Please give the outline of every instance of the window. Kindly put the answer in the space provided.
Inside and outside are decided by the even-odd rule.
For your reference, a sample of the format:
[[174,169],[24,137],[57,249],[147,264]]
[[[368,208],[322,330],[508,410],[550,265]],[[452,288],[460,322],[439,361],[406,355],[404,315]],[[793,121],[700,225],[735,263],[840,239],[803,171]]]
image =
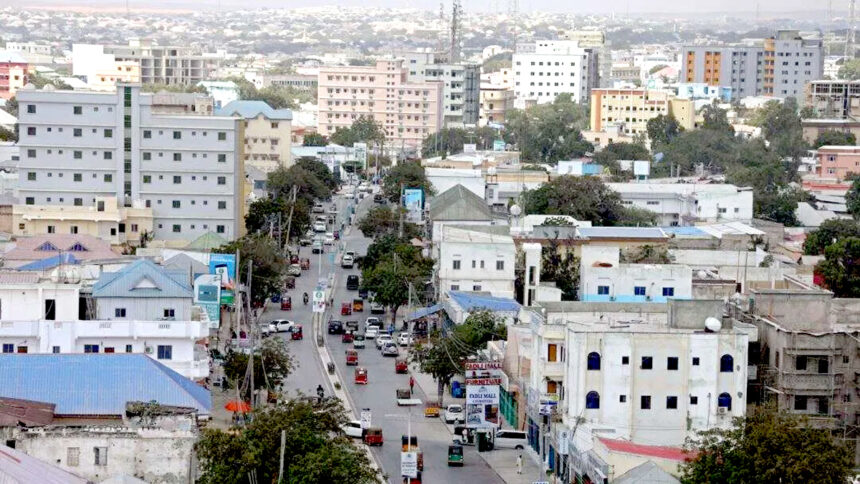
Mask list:
[[646,294],[646,287],[644,286],[635,286],[634,289],[634,295],[639,296],[645,296]]
[[627,396],[625,395],[620,395],[619,398],[619,402],[622,403],[626,403],[627,399]]
[[125,352],[128,353],[132,353],[133,349],[132,345],[131,344],[127,344],[125,347]]
[[55,299],[46,299],[44,304],[45,316],[44,320],[56,320],[56,303]]
[[34,149],[29,149],[28,148],[27,153],[28,158],[35,158],[36,156],[36,150]]
[[172,345],[157,345],[157,360],[172,360]]
[[181,132],[179,131],[173,131],[173,139],[181,139]]
[[459,285],[455,285],[453,284],[450,286],[450,290],[454,291],[458,291],[459,289]]
[[226,132],[219,132],[218,135],[218,139],[219,141],[223,141],[226,140]]
[[666,399],[666,408],[669,409],[677,409],[678,407],[678,397],[676,396],[667,396]]
[[27,130],[27,134],[30,136],[34,136],[37,134],[37,130],[36,127],[28,127]]
[[678,357],[668,357],[667,360],[667,370],[673,371],[678,370],[679,361]]
[[718,400],[718,407],[725,408],[730,411],[731,409],[732,398],[729,394],[724,392],[719,395]]
[[227,209],[226,205],[226,201],[218,201],[218,209],[223,210]]
[[600,354],[596,352],[590,352],[587,357],[587,370],[600,370]]
[[150,139],[152,134],[150,130],[144,130],[143,133],[143,138],[146,139]]
[[173,161],[181,161],[182,159],[182,154],[180,153],[173,153]]
[[73,136],[76,137],[81,137],[82,135],[82,129],[80,128],[74,128],[73,131]]
[[112,174],[104,174],[104,182],[110,183],[111,181],[112,183]]
[[82,113],[82,106],[74,106],[73,109],[73,114],[77,115],[81,115]]
[[554,362],[558,361],[558,344],[547,344],[547,362]]
[[216,228],[216,233],[222,234],[225,233],[225,226],[223,225],[217,225]]
[[692,360],[692,366],[699,366],[700,362],[700,358],[698,357],[693,357]]
[[690,405],[697,405],[698,401],[698,397],[696,396],[690,396]]
[[112,138],[113,136],[113,130],[111,129],[105,129],[104,132],[104,137],[107,138]]
[[662,290],[662,295],[665,297],[670,297],[674,296],[674,288],[672,287],[663,287]]
[[25,200],[25,205],[34,205],[35,202],[34,197],[26,197]]
[[473,285],[473,287],[472,291],[475,292],[479,292],[482,290],[482,286],[480,285]]
[[452,263],[453,264],[452,266],[453,270],[459,270],[461,267],[461,261],[459,260],[453,260]]
[[803,411],[807,410],[807,401],[808,401],[806,396],[802,396],[798,395],[794,397],[794,410],[799,410]]
[[14,353],[14,344],[5,344],[5,342],[2,346],[2,353]]
[[166,308],[163,310],[164,318],[174,318],[175,316],[175,309],[170,308]]
[[629,356],[622,356],[622,365],[628,365],[629,363]]
[[595,391],[589,391],[586,396],[586,409],[600,409],[600,399],[599,394]]
[[37,177],[36,172],[28,172],[27,176],[27,180],[30,181],[36,181]]
[[36,112],[36,106],[31,104],[28,104],[27,107],[27,113],[30,114],[35,114]]
[[173,176],[173,183],[176,184],[181,184],[182,182],[182,177],[180,176],[175,176],[177,175]]
[[180,233],[181,231],[181,225],[179,224],[174,224],[172,227],[172,232],[175,233]]
[[107,466],[107,457],[108,447],[94,447],[94,464],[97,466]]
[[75,234],[79,233],[78,232],[78,226],[74,225],[73,224],[70,228],[70,233]]
[[143,183],[147,184],[151,183],[151,175],[144,175],[143,178]]
[[110,151],[105,151],[103,154],[104,159],[107,160],[111,160],[112,158],[112,154],[114,154]]
[[115,308],[115,317],[118,318],[125,318],[126,316],[126,308]]
[[172,206],[174,209],[178,209],[181,208],[181,203],[179,200],[176,200],[172,201]]
[[61,350],[60,346],[53,346],[52,349],[52,353],[54,354],[58,354],[62,351]]
[[74,206],[82,206],[82,198],[74,198],[73,203]]
[[220,185],[226,185],[226,177],[224,176],[219,176],[217,179],[217,184]]
[[93,344],[85,344],[84,347],[84,353],[99,353],[99,345]]
[[720,359],[720,372],[733,372],[733,357],[728,354],[724,354]]
[[640,397],[640,408],[643,409],[650,409],[651,407],[651,396],[645,395],[644,395]]
[[598,295],[608,295],[609,293],[609,286],[601,285],[602,286],[598,286]]
[[226,163],[226,154],[218,154],[218,162],[224,163],[225,161]]
[[68,447],[67,450],[67,466],[72,467],[78,467],[80,459],[80,448],[76,447]]
[[82,151],[73,151],[73,158],[76,159],[82,159]]
[[496,270],[500,271],[504,270],[504,261],[502,260],[498,260],[500,261],[496,261]]
[[649,356],[643,356],[641,359],[641,364],[640,368],[648,370],[652,369],[653,365],[653,358]]

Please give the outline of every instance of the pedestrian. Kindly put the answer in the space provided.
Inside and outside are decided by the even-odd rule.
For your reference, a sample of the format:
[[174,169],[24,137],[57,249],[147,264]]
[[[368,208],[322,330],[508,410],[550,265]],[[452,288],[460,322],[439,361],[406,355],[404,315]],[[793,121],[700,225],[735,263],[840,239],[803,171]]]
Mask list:
[[516,463],[517,469],[517,474],[522,474],[522,454],[519,454],[517,457]]
[[226,376],[222,376],[221,381],[222,392],[226,392],[228,388],[228,381]]
[[414,378],[410,374],[409,384],[410,392],[410,396],[412,395],[415,382]]
[[463,444],[465,444],[469,442],[469,431],[467,427],[463,427],[462,432],[462,440]]

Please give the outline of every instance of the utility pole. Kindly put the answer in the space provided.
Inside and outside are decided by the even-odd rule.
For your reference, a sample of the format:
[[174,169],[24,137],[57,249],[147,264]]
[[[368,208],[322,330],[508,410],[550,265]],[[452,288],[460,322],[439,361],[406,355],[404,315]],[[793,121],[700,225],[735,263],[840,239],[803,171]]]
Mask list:
[[250,379],[249,383],[250,387],[251,407],[254,409],[256,402],[254,391],[254,360],[255,340],[254,335],[257,328],[252,328],[251,321],[251,303],[252,271],[252,261],[248,260],[248,274],[246,296],[246,302],[247,314],[246,318],[248,333],[251,340],[251,350],[249,356],[249,365]]
[[845,57],[853,58],[855,54],[855,48],[854,44],[856,39],[855,16],[855,4],[856,0],[850,0],[849,9],[849,21],[850,25],[846,35],[847,35],[845,50]]
[[278,479],[278,484],[282,482],[283,471],[284,467],[285,448],[286,438],[285,430],[281,430],[281,435],[280,460],[279,468]]
[[399,219],[399,224],[398,235],[401,240],[404,235],[404,211],[403,207],[404,203],[404,186],[401,182],[400,187],[400,203],[398,207]]
[[286,237],[285,238],[283,247],[285,255],[286,254],[289,242],[291,231],[291,224],[293,216],[297,193],[298,185],[293,185],[291,192],[291,199],[290,211],[288,216]]

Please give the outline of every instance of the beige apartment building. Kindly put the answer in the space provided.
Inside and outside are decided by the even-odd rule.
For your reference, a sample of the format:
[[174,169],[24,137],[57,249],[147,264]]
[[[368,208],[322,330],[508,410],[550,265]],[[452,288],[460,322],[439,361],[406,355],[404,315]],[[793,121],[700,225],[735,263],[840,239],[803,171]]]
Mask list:
[[125,207],[119,204],[116,197],[96,197],[96,202],[93,206],[42,205],[14,205],[12,211],[12,220],[13,236],[32,236],[48,234],[81,234],[96,237],[110,243],[114,247],[126,244],[139,247],[141,238],[146,234],[153,235],[153,208],[147,208],[141,203],[137,206]]
[[401,59],[393,60],[378,60],[375,66],[320,67],[318,82],[318,123],[320,135],[329,136],[339,128],[347,128],[362,115],[371,118],[383,127],[388,145],[396,149],[409,148],[420,149],[423,138],[438,131],[442,123],[442,83],[438,81],[407,83],[408,70]]
[[292,127],[292,111],[288,109],[273,109],[264,101],[237,100],[229,103],[217,111],[217,115],[244,118],[245,163],[255,167],[267,173],[272,171],[279,167],[288,167],[292,164],[291,157]]
[[480,92],[479,126],[486,126],[491,123],[504,123],[506,119],[506,113],[514,108],[515,93],[511,88],[495,86],[482,85]]
[[[649,120],[660,115],[673,115],[682,127],[687,130],[693,129],[695,121],[695,112],[692,100],[676,98],[673,94],[662,91],[635,88],[631,89],[616,89],[602,88],[592,90],[591,95],[590,118],[590,133],[602,133],[609,127],[618,126],[620,134],[631,136],[639,134],[647,134],[647,124]],[[584,133],[588,139],[600,139],[595,134],[589,136]]]

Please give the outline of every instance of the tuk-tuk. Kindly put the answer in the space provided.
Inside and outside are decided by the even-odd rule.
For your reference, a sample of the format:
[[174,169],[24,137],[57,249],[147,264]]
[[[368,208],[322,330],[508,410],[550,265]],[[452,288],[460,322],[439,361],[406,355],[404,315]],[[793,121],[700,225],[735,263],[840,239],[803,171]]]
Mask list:
[[291,296],[287,295],[282,295],[281,298],[280,304],[280,308],[282,311],[286,311],[291,310],[292,305],[291,302]]
[[352,304],[350,303],[343,303],[342,306],[341,311],[341,315],[351,315],[352,313]]
[[305,259],[301,259],[300,265],[302,270],[309,270],[310,268],[310,259],[308,258],[303,258]]
[[342,343],[352,343],[354,340],[354,335],[352,331],[348,330],[344,332],[342,336]]
[[361,299],[354,299],[352,305],[352,310],[355,312],[363,312],[364,305],[364,301]]
[[369,446],[376,445],[380,446],[383,445],[383,438],[382,429],[379,427],[370,427],[365,429],[363,439],[364,443]]
[[295,277],[293,276],[287,276],[285,279],[285,286],[287,289],[291,289],[295,288]]
[[355,368],[354,376],[354,380],[356,384],[367,384],[367,370],[361,367]]
[[299,262],[299,256],[296,254],[290,256],[290,264],[298,264]]
[[291,340],[303,340],[303,329],[301,325],[297,324],[293,327],[291,334]]
[[417,477],[413,477],[403,476],[403,484],[422,484],[422,474],[420,471],[417,473]]
[[406,357],[397,357],[395,360],[395,372],[398,374],[404,374],[408,372],[408,363]]
[[438,405],[434,402],[427,402],[425,408],[425,417],[434,418],[438,418],[440,415],[440,409]]
[[463,448],[460,444],[448,445],[447,462],[448,466],[464,466],[464,459]]
[[353,349],[349,349],[345,351],[346,365],[357,365],[358,363],[358,352]]

